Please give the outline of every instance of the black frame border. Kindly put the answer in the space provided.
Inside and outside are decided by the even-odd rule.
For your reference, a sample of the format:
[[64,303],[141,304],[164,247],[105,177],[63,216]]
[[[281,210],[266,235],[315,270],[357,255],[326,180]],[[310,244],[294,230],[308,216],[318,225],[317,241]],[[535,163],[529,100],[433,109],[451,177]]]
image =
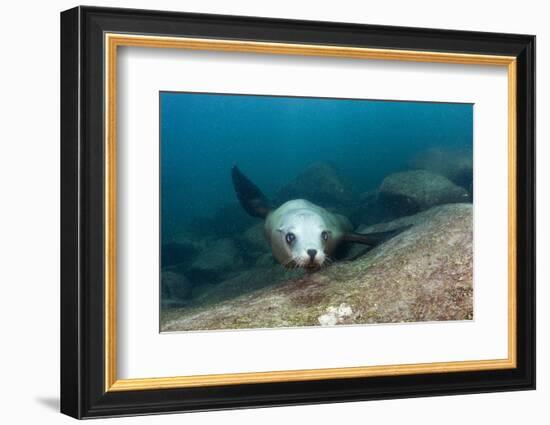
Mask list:
[[[304,404],[535,389],[535,36],[508,34],[382,26],[127,9],[80,7],[61,12],[61,412],[76,418],[84,418]],[[103,123],[104,101],[104,32],[109,32],[326,45],[513,56],[517,58],[517,363],[516,369],[323,380],[152,390],[105,392],[104,379],[104,172]]]

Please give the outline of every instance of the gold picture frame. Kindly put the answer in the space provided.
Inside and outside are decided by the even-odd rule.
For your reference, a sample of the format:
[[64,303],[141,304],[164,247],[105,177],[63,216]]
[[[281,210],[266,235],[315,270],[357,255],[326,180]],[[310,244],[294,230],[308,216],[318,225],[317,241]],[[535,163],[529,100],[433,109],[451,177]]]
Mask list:
[[[511,56],[499,56],[402,50],[324,46],[190,38],[166,37],[105,33],[105,70],[107,83],[105,87],[106,113],[105,151],[107,168],[105,192],[106,247],[105,304],[106,347],[105,356],[105,391],[163,389],[185,387],[227,385],[306,380],[448,372],[490,370],[512,368],[516,367],[516,323],[515,319],[516,297],[515,261],[516,231],[516,192],[515,177],[516,161],[515,157],[516,139],[515,128],[516,106],[516,58]],[[497,66],[506,67],[508,75],[508,148],[509,152],[508,169],[509,175],[508,198],[509,202],[508,221],[509,236],[508,295],[508,359],[392,365],[265,372],[224,374],[162,378],[116,379],[116,165],[116,138],[117,52],[119,47],[137,47],[239,52],[273,54],[336,57],[345,58],[387,60]]]

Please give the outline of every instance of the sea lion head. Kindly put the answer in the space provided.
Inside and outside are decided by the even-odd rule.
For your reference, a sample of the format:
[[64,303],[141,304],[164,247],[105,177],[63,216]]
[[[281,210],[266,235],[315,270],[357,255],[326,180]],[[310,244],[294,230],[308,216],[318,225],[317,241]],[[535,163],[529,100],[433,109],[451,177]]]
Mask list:
[[271,236],[272,251],[279,261],[287,267],[293,268],[297,267],[312,270],[318,269],[327,264],[331,261],[326,250],[330,247],[331,231],[326,224],[322,216],[311,211],[304,210],[302,211],[294,211],[284,216]]

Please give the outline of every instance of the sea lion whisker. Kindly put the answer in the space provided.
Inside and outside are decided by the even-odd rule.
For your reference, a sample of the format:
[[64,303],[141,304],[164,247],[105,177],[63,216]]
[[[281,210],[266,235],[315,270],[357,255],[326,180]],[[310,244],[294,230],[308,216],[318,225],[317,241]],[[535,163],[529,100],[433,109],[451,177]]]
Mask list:
[[291,269],[293,265],[293,258],[291,258],[283,264],[286,269]]
[[283,264],[283,265],[285,268],[289,268],[292,264],[294,260],[295,259],[291,258],[290,259]]
[[292,257],[286,262],[286,266],[287,264],[289,270],[293,270],[295,268],[296,262],[294,257]]

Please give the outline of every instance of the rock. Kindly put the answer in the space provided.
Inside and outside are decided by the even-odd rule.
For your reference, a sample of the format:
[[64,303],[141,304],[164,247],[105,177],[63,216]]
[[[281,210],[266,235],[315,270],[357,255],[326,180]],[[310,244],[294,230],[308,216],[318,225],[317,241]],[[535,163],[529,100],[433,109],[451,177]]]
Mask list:
[[161,273],[161,298],[163,307],[174,307],[186,304],[187,300],[190,296],[192,287],[191,284],[184,275],[170,271],[163,270]]
[[350,186],[332,165],[322,162],[317,162],[312,164],[293,180],[278,191],[276,199],[281,204],[289,200],[303,198],[326,208],[333,207],[337,208],[347,206],[354,200],[353,193]]
[[268,243],[264,235],[264,224],[263,220],[262,220],[247,229],[238,239],[241,246],[244,251],[248,254],[256,254],[255,257],[257,257],[261,254],[258,253],[270,252],[270,248]]
[[338,308],[331,306],[327,308],[327,313],[323,315],[318,318],[319,324],[323,326],[333,326],[337,324],[341,324],[346,323],[346,319],[352,317],[353,312],[350,306],[346,303],[342,303]]
[[271,252],[269,252],[258,257],[255,263],[256,268],[268,268],[272,267],[277,264],[278,264]]
[[473,319],[472,250],[472,204],[451,204],[432,208],[419,214],[363,229],[367,231],[384,231],[413,223],[411,228],[373,249],[355,261],[337,263],[316,273],[305,273],[285,280],[276,285],[271,285],[218,303],[171,311],[161,318],[162,331],[310,326],[349,324],[384,323],[459,320]]
[[411,166],[417,169],[424,169],[445,176],[453,182],[467,190],[472,197],[473,169],[473,155],[471,150],[454,150],[437,148],[433,148],[421,153],[411,161]]
[[229,273],[240,269],[244,264],[243,260],[236,244],[232,239],[227,238],[223,238],[214,241],[202,250],[195,260],[188,269],[189,276],[196,285],[198,282],[209,283],[215,283]]
[[179,238],[177,242],[175,241],[163,243],[161,249],[161,255],[162,267],[168,267],[176,264],[187,263],[191,262],[197,253],[199,248],[195,242],[189,239],[183,238]]
[[391,212],[398,216],[413,214],[427,209],[434,206],[443,204],[465,202],[469,201],[469,195],[465,189],[454,184],[446,177],[423,170],[415,170],[395,173],[390,175],[383,180],[379,190],[379,197],[381,201]]
[[374,191],[369,191],[361,194],[359,199],[360,203],[358,208],[356,208],[350,218],[352,222],[364,224],[373,224],[390,221],[396,217],[396,214],[389,209],[380,198],[378,190]]
[[193,293],[193,303],[196,305],[211,305],[235,298],[244,294],[250,293],[259,289],[274,285],[278,283],[303,274],[304,272],[300,270],[295,270],[289,271],[278,265],[272,265],[271,267],[265,268],[257,268],[244,271],[233,277],[215,285],[209,285],[208,290],[198,294]]
[[207,294],[211,291],[217,287],[215,286],[217,285],[205,283],[207,284],[197,285],[192,288],[191,295],[193,302],[195,302],[195,300],[199,299]]

